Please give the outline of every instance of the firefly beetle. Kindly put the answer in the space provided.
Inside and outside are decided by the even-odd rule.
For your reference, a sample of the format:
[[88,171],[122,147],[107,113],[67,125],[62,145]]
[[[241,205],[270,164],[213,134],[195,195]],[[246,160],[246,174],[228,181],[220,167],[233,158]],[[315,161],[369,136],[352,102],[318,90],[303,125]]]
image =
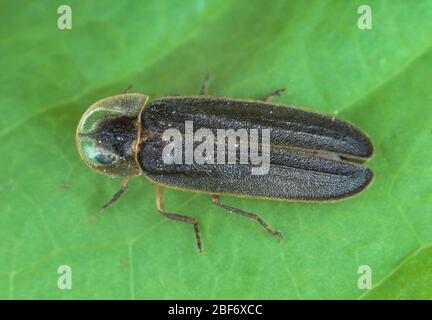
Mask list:
[[[124,178],[120,189],[102,209],[107,208],[120,198],[127,187],[130,178],[142,174],[157,185],[156,207],[159,213],[169,219],[193,225],[198,250],[203,251],[198,221],[193,217],[176,213],[169,213],[164,210],[163,187],[169,187],[210,194],[215,205],[230,212],[256,220],[266,231],[275,236],[282,237],[282,233],[272,228],[257,214],[244,211],[221,203],[220,196],[226,194],[237,196],[256,197],[268,199],[314,201],[338,200],[358,193],[371,182],[374,173],[363,164],[373,155],[373,147],[369,138],[358,128],[333,116],[305,110],[297,107],[271,103],[270,99],[284,90],[277,90],[259,100],[246,100],[207,96],[208,75],[203,82],[200,96],[176,96],[159,98],[148,104],[148,96],[137,93],[124,93],[97,101],[82,116],[76,132],[76,141],[80,156],[88,166],[106,175]],[[258,167],[251,155],[253,150],[258,157],[267,154],[267,167],[265,172],[252,173]],[[247,135],[266,130],[270,137],[241,140],[240,130]],[[221,153],[216,156],[210,152],[212,148]],[[177,152],[173,146],[181,147],[184,152]],[[223,129],[225,133],[220,140],[218,135]],[[201,132],[198,139],[194,134]],[[168,131],[177,135],[167,135]]]

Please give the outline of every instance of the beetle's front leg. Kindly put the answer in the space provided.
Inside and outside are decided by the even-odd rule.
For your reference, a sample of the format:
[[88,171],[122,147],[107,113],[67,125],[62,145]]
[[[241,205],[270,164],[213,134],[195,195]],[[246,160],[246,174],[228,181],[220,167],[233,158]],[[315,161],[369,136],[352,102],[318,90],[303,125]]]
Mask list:
[[207,72],[202,81],[200,91],[200,95],[207,95],[208,93],[208,86],[210,78],[210,72]]
[[113,195],[111,199],[97,210],[97,211],[90,215],[91,220],[92,219],[96,219],[98,214],[102,212],[104,210],[108,208],[114,204],[123,194],[126,189],[127,189],[129,181],[131,177],[128,176],[123,179],[123,180],[119,190]]
[[126,94],[127,93],[132,89],[133,85],[131,84],[129,84],[127,88],[122,92],[122,94]]
[[203,248],[200,235],[200,229],[197,220],[193,217],[188,216],[179,214],[169,213],[164,210],[163,187],[157,184],[156,200],[156,204],[158,212],[165,217],[171,220],[178,221],[193,225],[195,234],[197,248],[201,254],[203,252]]
[[127,189],[130,178],[129,176],[124,178],[119,190],[113,195],[111,199],[100,208],[98,212],[99,212],[110,207],[112,205],[121,197],[126,189]]
[[275,90],[264,96],[258,99],[266,102],[270,102],[272,99],[272,98],[281,96],[286,90],[285,88],[282,88]]
[[274,236],[278,237],[280,240],[283,238],[283,234],[281,232],[270,227],[258,214],[254,213],[247,212],[221,203],[220,201],[220,197],[217,195],[213,195],[212,198],[212,202],[216,205],[231,213],[243,216],[256,221],[269,233]]

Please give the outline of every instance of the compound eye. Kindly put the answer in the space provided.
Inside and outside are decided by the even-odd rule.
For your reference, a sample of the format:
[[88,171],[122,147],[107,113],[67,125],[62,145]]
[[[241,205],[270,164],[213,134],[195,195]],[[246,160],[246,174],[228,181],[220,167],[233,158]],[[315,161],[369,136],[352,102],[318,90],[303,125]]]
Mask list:
[[101,167],[113,164],[117,161],[119,157],[114,153],[110,150],[105,149],[104,146],[99,143],[91,137],[87,136],[83,136],[80,140],[80,153],[83,159],[93,167]]
[[95,160],[99,163],[103,165],[107,165],[113,163],[116,159],[116,157],[115,156],[111,154],[100,153],[95,156]]

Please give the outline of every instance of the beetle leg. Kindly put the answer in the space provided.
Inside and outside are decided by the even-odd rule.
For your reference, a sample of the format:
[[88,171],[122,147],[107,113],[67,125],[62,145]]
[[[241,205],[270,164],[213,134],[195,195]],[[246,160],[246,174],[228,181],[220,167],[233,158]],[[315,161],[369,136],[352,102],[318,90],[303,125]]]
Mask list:
[[115,193],[109,201],[101,207],[98,211],[99,212],[109,207],[119,199],[126,189],[127,189],[130,178],[131,177],[125,177],[121,185],[119,190]]
[[129,84],[127,88],[121,93],[124,94],[125,94],[129,92],[129,90],[134,86],[131,84]]
[[278,97],[282,95],[282,93],[286,91],[286,89],[284,88],[280,88],[258,99],[266,102],[270,102],[271,101],[273,97]]
[[178,221],[193,225],[195,234],[197,248],[201,254],[203,252],[203,248],[200,235],[200,229],[197,220],[193,217],[188,216],[179,214],[169,213],[164,210],[163,191],[163,186],[157,185],[156,205],[159,213],[163,216],[171,220]]
[[208,91],[208,85],[210,78],[210,72],[207,72],[203,79],[201,84],[200,95],[207,95]]
[[118,200],[124,192],[127,189],[130,177],[128,176],[126,177],[125,177],[121,185],[119,190],[114,194],[110,200],[101,207],[95,212],[90,215],[91,220],[95,220],[100,212],[108,208]]
[[279,231],[271,228],[258,214],[248,212],[229,206],[225,205],[220,202],[220,197],[217,195],[213,195],[212,198],[212,203],[226,210],[231,213],[243,216],[254,220],[258,222],[265,230],[271,234],[271,235],[276,236],[280,239],[284,238],[283,237],[283,234]]

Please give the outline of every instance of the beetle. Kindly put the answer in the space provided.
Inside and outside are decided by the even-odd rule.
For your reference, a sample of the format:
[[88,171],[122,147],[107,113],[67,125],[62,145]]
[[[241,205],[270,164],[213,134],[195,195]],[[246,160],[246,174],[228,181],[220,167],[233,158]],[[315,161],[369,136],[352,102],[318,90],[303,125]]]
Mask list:
[[[124,178],[121,187],[101,209],[106,209],[119,199],[126,189],[130,178],[142,174],[156,184],[156,208],[159,213],[169,219],[193,225],[198,251],[203,251],[198,221],[194,217],[164,211],[163,190],[167,187],[210,194],[215,205],[229,212],[255,220],[271,235],[282,238],[282,233],[272,228],[257,214],[223,204],[219,197],[226,194],[243,197],[250,197],[279,200],[318,201],[338,200],[357,194],[371,182],[374,173],[364,164],[373,154],[373,146],[366,134],[351,124],[333,116],[306,110],[298,107],[272,103],[270,99],[281,94],[285,89],[279,89],[257,100],[245,100],[207,95],[208,74],[202,82],[200,96],[172,96],[159,98],[148,104],[148,95],[127,92],[97,101],[83,115],[76,130],[76,143],[81,158],[88,166],[105,175]],[[204,161],[196,162],[185,161],[192,154],[199,155],[203,150],[192,149],[176,158],[179,162],[173,161],[175,151],[166,152],[167,147],[174,142],[173,137],[167,139],[165,132],[179,131],[180,147],[198,148],[200,142],[207,141],[207,147],[213,146],[222,152],[221,160],[231,157],[231,162],[214,161],[214,156],[209,157],[209,150],[204,148]],[[236,135],[232,141],[225,136],[216,142],[208,139],[212,134],[216,134],[222,129],[229,129],[235,133],[242,130],[251,135],[253,130],[270,131],[270,140],[254,140],[256,147]],[[248,155],[253,149],[263,155],[267,149],[268,170],[264,173],[252,174],[256,165]],[[205,129],[209,136],[194,138],[188,143],[186,137]],[[188,121],[194,125],[193,129],[187,128]]]

